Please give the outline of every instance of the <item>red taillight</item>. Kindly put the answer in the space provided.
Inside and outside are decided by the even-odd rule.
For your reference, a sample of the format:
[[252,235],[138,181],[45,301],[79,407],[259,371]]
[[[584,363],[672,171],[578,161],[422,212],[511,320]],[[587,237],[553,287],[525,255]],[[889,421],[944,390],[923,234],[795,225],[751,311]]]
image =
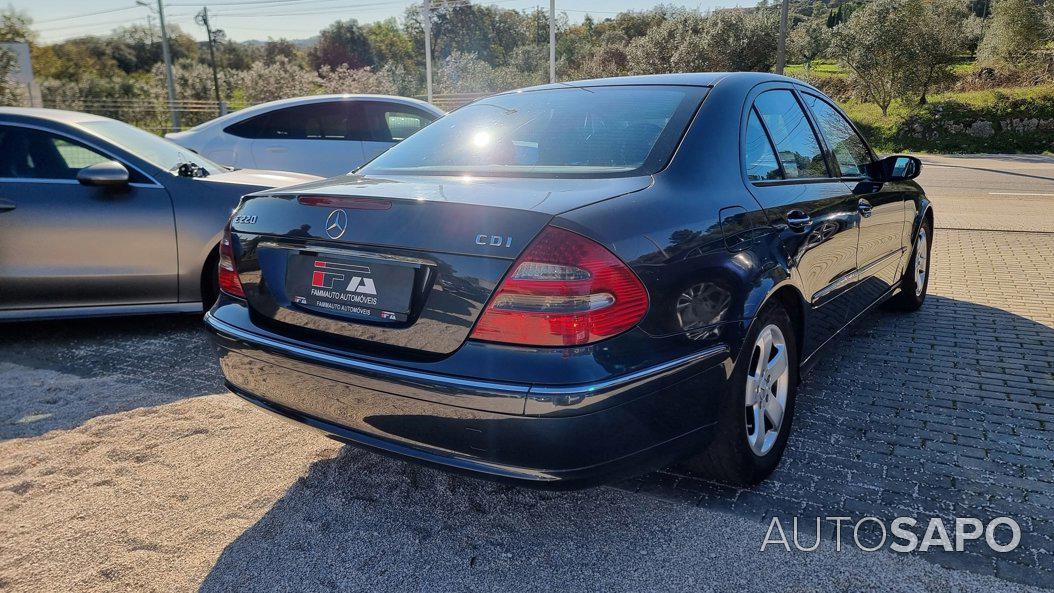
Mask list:
[[224,293],[239,298],[245,298],[245,294],[241,283],[238,274],[234,260],[231,239],[231,231],[229,222],[225,228],[223,236],[219,246],[218,269],[218,281],[219,289]]
[[624,332],[638,323],[648,309],[648,295],[640,281],[626,265],[603,246],[576,233],[555,227],[547,227],[529,246],[513,265],[510,272],[494,294],[476,325],[471,337],[479,340],[537,346],[569,346],[587,344]]

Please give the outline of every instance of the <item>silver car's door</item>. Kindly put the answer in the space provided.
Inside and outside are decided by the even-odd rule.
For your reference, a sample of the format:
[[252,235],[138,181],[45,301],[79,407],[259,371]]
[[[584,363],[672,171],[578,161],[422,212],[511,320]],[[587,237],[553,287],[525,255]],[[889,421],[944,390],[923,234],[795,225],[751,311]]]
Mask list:
[[114,159],[99,147],[89,146],[66,135],[34,127],[0,124],[0,309],[16,309],[166,303],[177,301],[177,258],[172,204],[166,189],[131,167],[131,182],[126,186],[111,188],[85,186],[76,181],[76,174],[82,167]]
[[347,173],[363,161],[362,142],[352,134],[349,125],[349,101],[332,101],[294,106],[276,110],[269,115],[259,136],[251,141],[251,151],[256,168],[297,172],[329,177]]
[[368,162],[388,149],[437,119],[436,116],[416,108],[398,103],[379,101],[363,101],[363,114],[367,133],[363,146],[365,161]]

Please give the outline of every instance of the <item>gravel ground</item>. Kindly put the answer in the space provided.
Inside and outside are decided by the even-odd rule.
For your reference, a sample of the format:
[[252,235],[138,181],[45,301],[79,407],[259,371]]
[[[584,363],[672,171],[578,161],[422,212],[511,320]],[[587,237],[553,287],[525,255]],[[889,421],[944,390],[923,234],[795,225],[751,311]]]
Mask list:
[[[0,442],[0,590],[9,591],[417,591],[509,590],[566,591],[1039,591],[984,576],[948,570],[914,557],[882,552],[867,554],[826,544],[816,553],[759,552],[766,525],[753,520],[611,488],[569,493],[537,492],[450,475],[340,445],[321,436],[269,416],[229,394],[215,394],[98,416],[76,426]],[[64,415],[79,418],[112,393],[128,404],[149,396],[125,381],[86,381],[61,372],[6,365],[0,368],[0,402],[11,402],[21,390],[62,392]],[[50,421],[25,414],[12,422],[28,425]]]

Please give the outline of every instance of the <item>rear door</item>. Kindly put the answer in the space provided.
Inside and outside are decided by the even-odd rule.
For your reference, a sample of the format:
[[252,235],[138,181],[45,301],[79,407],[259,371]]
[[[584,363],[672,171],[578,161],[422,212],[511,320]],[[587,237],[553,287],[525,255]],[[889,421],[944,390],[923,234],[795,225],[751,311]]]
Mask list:
[[305,104],[276,110],[269,115],[258,137],[252,141],[251,149],[256,168],[298,172],[330,177],[346,173],[363,161],[362,142],[352,128],[351,122],[358,119],[354,101],[332,101]]
[[175,228],[171,201],[166,189],[128,165],[132,181],[128,186],[116,188],[88,187],[75,180],[79,169],[113,158],[101,150],[68,136],[39,128],[0,124],[0,309],[15,309],[162,303],[177,301],[177,272]]
[[437,119],[434,115],[417,108],[397,103],[378,101],[366,101],[361,103],[367,136],[363,144],[365,163],[388,149]]
[[808,355],[825,342],[848,321],[849,303],[842,297],[851,284],[856,268],[859,215],[857,209],[857,199],[830,170],[821,143],[793,89],[768,86],[753,97],[753,106],[747,114],[744,141],[744,157],[748,187],[765,210],[769,219],[778,229],[800,279],[805,298],[811,303],[813,313],[806,325],[804,355]]
[[904,246],[905,201],[910,196],[897,189],[897,184],[872,183],[865,175],[866,166],[874,160],[870,149],[849,121],[829,102],[813,93],[803,91],[802,95],[826,141],[831,157],[832,165],[849,190],[857,197],[857,206],[861,217],[857,262],[857,276],[852,298],[857,301],[853,308],[859,313],[892,287],[899,275],[899,256]]

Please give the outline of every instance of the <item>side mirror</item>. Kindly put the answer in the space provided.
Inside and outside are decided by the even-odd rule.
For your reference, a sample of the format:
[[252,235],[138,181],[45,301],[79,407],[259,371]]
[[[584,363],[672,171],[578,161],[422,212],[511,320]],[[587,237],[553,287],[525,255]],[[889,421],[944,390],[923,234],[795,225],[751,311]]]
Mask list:
[[122,164],[116,161],[105,161],[80,169],[77,174],[76,178],[82,184],[91,186],[110,187],[126,185],[129,181],[129,172]]
[[868,167],[868,173],[872,180],[879,182],[910,180],[916,178],[921,173],[922,163],[917,157],[906,155],[892,155],[875,162]]

